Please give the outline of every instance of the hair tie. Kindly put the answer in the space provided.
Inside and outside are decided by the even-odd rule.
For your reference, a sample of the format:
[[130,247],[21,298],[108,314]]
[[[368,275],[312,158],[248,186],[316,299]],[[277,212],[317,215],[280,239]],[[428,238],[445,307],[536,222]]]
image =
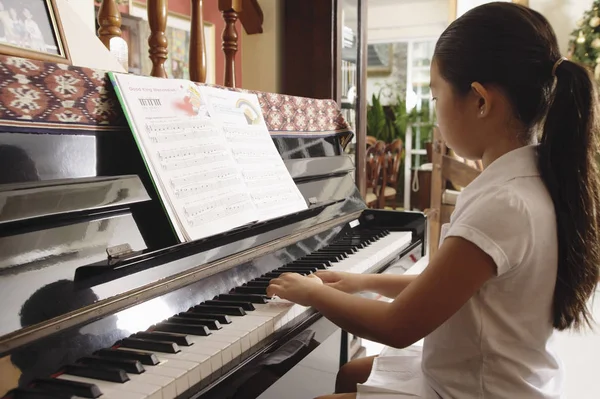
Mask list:
[[552,76],[555,77],[556,77],[556,71],[559,65],[564,61],[568,61],[569,60],[565,57],[561,57],[555,62],[553,67],[552,70]]

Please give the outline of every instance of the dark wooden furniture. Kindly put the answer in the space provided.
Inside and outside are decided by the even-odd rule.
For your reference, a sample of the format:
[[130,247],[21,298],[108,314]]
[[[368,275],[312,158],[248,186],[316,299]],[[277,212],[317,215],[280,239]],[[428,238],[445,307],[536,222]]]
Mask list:
[[[218,0],[220,9],[223,15],[225,26],[222,36],[223,40],[223,49],[225,56],[225,74],[223,85],[229,87],[236,87],[235,80],[235,54],[238,48],[238,35],[234,24],[239,18],[247,34],[262,33],[263,14],[259,4],[256,0]],[[148,22],[150,26],[151,33],[148,39],[149,55],[153,65],[151,75],[157,77],[167,77],[164,64],[168,56],[168,44],[166,36],[167,8],[168,0],[147,0]],[[190,76],[191,80],[202,83],[206,81],[206,49],[204,37],[203,8],[203,0],[191,0],[190,61]],[[102,0],[98,14],[99,36],[108,49],[111,37],[121,37],[121,16],[115,0]]]
[[283,50],[282,77],[282,93],[313,98],[326,98],[333,99],[344,108],[348,109],[348,113],[344,115],[356,133],[355,160],[357,169],[356,180],[363,199],[367,192],[365,175],[366,149],[366,50],[367,0],[349,0],[344,2],[336,0],[285,0],[282,23],[283,29],[282,46]]
[[400,139],[395,139],[392,143],[388,144],[385,149],[386,156],[385,173],[386,178],[382,183],[382,187],[380,191],[383,198],[384,206],[389,201],[391,201],[393,209],[396,209],[396,203],[397,191],[400,168],[403,156],[403,141]]
[[453,157],[447,155],[448,150],[441,136],[438,128],[434,126],[433,135],[433,168],[431,174],[431,205],[428,212],[429,234],[429,250],[430,256],[436,252],[439,244],[441,229],[442,225],[449,222],[456,203],[456,199],[458,195],[458,191],[452,189],[452,185],[461,187],[465,187],[478,176],[482,172]]

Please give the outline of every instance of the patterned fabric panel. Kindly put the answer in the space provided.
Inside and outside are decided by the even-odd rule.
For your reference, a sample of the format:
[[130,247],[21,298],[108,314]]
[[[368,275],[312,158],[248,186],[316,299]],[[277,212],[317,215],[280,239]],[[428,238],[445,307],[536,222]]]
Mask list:
[[[0,127],[5,128],[26,129],[30,131],[75,131],[122,130],[128,126],[109,79],[104,71],[72,66],[62,65],[0,55]],[[337,105],[333,100],[320,100],[252,91],[258,95],[267,126],[273,135],[296,136],[325,136],[336,134],[344,136],[343,141],[352,134]]]

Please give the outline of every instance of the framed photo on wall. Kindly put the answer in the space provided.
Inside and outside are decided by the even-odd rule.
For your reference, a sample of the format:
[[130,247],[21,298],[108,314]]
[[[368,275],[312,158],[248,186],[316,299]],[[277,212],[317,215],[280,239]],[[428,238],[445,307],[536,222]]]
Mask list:
[[38,60],[70,64],[70,57],[55,0],[0,0],[0,54],[10,55]]

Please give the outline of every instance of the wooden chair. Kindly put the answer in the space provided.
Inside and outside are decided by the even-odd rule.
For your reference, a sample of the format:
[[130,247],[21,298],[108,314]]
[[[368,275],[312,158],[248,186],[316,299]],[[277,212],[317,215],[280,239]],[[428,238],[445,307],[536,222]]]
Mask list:
[[385,147],[385,182],[382,181],[383,187],[379,189],[382,197],[382,209],[385,205],[387,200],[392,200],[392,209],[396,209],[396,201],[398,181],[403,151],[403,141],[400,139],[396,139]]
[[459,192],[458,190],[448,189],[449,184],[456,188],[467,187],[482,171],[458,159],[447,154],[448,150],[439,133],[439,129],[436,126],[433,131],[433,153],[432,155],[433,167],[431,179],[431,206],[427,213],[429,227],[430,231],[429,236],[429,253],[431,257],[437,250],[439,243],[442,225],[450,221],[450,216],[454,209]]
[[369,148],[373,146],[377,143],[377,138],[373,136],[366,136],[366,144],[367,148]]
[[381,193],[379,183],[382,177],[382,172],[384,171],[385,155],[380,146],[374,145],[367,149],[366,172],[367,193],[365,199],[367,206],[371,208],[379,208],[381,205],[381,199],[380,195]]

